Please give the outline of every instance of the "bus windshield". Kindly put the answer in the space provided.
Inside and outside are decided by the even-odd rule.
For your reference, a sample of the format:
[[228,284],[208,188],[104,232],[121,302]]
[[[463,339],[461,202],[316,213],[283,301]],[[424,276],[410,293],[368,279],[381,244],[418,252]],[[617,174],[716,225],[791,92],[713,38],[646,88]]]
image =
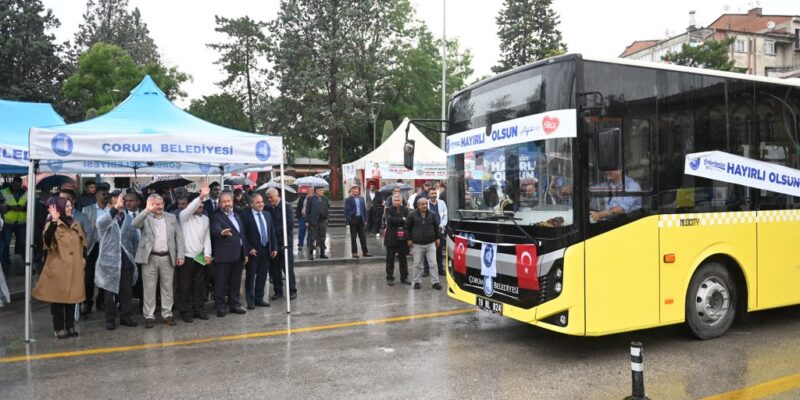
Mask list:
[[446,143],[448,154],[448,178],[449,220],[492,221],[496,223],[555,228],[573,225],[573,184],[574,180],[573,147],[577,131],[573,103],[574,62],[566,61],[537,66],[507,75],[466,90],[455,96],[451,103],[448,139]]
[[455,201],[451,200],[450,218],[454,220],[488,220],[511,224],[534,225],[545,228],[566,226],[573,224],[573,184],[572,139],[563,138],[536,141],[510,145],[497,148],[467,152],[457,157],[463,157],[463,163],[456,163],[456,156],[449,159],[449,188],[463,188],[462,197]]

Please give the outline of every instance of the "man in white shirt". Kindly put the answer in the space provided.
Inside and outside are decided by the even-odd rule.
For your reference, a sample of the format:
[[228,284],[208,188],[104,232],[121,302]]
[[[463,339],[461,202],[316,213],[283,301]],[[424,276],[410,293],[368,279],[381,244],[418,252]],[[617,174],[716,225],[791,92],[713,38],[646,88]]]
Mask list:
[[183,322],[191,323],[195,317],[204,320],[209,320],[208,316],[204,311],[204,303],[207,295],[206,268],[212,261],[212,250],[209,227],[209,219],[204,213],[204,202],[208,196],[210,189],[206,185],[200,189],[200,195],[192,200],[179,214],[179,220],[184,240],[185,260],[184,265],[178,267],[178,286],[180,295],[179,306]]

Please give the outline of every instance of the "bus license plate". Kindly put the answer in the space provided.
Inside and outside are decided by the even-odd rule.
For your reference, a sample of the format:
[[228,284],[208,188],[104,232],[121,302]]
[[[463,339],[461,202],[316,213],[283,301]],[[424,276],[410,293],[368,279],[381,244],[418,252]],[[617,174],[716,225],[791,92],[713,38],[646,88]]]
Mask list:
[[480,297],[476,297],[476,304],[480,309],[494,313],[498,314],[503,315],[503,305],[504,304]]

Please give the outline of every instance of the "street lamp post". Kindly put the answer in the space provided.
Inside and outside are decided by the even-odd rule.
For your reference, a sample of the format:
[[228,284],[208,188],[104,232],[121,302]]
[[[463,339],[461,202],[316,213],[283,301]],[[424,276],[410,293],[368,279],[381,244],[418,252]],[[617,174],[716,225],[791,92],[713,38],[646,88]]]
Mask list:
[[[375,150],[377,146],[376,144],[377,128],[377,119],[381,106],[385,103],[379,102],[370,102],[370,114],[373,124],[373,150]],[[377,111],[375,110],[375,106],[377,106]]]

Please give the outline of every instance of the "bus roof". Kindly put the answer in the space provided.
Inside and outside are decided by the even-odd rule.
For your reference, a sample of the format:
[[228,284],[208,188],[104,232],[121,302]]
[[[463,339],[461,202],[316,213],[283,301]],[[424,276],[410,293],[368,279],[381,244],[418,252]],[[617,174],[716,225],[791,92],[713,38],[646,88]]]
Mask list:
[[615,64],[688,73],[744,80],[789,86],[800,87],[800,79],[795,78],[783,79],[744,74],[717,70],[683,66],[671,64],[616,58],[606,58],[590,56],[584,56],[578,53],[572,53],[542,60],[506,71],[495,76],[473,84],[453,94],[451,98],[456,97],[466,91],[475,89],[488,83],[522,71],[540,66],[557,62],[576,60],[581,60]]
[[591,61],[624,65],[656,69],[705,75],[759,82],[784,85],[789,86],[800,87],[800,79],[794,78],[784,79],[768,77],[732,72],[683,66],[679,65],[617,58],[606,58],[586,56],[582,58],[587,61]]

